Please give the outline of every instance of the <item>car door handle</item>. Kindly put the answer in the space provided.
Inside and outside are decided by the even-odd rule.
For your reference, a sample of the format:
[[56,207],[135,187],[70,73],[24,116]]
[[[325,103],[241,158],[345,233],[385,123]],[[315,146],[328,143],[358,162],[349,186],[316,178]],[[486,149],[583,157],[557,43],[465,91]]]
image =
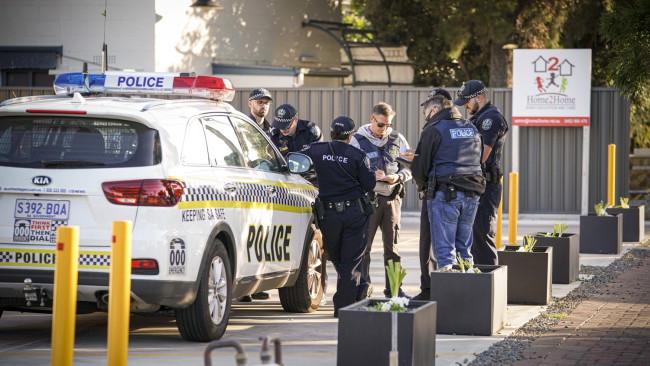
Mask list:
[[237,191],[237,187],[235,184],[231,183],[228,183],[224,185],[224,191],[228,192],[226,193],[231,193],[231,194],[236,192]]

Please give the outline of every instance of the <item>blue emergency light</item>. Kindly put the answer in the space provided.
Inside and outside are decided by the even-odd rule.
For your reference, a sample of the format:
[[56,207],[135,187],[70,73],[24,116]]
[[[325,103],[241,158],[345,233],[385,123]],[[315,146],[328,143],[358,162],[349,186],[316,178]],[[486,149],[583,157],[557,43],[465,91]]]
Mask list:
[[214,76],[181,76],[181,74],[169,73],[110,72],[102,74],[66,73],[57,75],[54,82],[54,90],[57,95],[70,95],[76,92],[81,93],[113,93],[181,95],[205,98],[231,102],[234,98],[235,90],[231,82],[227,79]]

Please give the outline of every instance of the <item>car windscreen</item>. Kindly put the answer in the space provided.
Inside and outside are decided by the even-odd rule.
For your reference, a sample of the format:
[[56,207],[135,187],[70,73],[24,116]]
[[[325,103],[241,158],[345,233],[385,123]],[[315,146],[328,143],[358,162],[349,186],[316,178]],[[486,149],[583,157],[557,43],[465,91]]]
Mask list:
[[77,118],[50,116],[40,116],[36,117],[0,117],[0,166],[36,168],[89,168],[150,166],[160,163],[161,157],[160,139],[157,131],[141,124],[129,121],[107,119]]

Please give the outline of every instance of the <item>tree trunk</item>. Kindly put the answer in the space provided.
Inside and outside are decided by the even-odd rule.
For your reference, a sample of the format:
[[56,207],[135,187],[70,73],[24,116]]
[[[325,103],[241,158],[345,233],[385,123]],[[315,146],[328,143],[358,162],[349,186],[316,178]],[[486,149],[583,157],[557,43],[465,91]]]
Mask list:
[[508,62],[508,54],[509,50],[502,49],[502,45],[492,41],[490,48],[490,57],[489,80],[489,87],[507,87],[510,83],[508,81],[508,71],[509,67]]

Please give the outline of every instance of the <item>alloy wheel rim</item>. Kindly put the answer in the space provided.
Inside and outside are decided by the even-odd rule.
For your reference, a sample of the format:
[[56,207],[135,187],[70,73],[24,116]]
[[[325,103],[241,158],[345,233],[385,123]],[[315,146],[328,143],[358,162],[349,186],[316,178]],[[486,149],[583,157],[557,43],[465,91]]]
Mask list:
[[224,317],[226,312],[227,296],[227,284],[226,269],[223,261],[221,257],[214,257],[210,266],[208,282],[208,301],[211,320],[215,324],[220,324]]
[[309,251],[308,256],[308,270],[307,277],[309,293],[311,299],[316,299],[318,296],[321,289],[321,275],[320,268],[322,264],[322,259],[319,242],[314,239],[311,242]]

